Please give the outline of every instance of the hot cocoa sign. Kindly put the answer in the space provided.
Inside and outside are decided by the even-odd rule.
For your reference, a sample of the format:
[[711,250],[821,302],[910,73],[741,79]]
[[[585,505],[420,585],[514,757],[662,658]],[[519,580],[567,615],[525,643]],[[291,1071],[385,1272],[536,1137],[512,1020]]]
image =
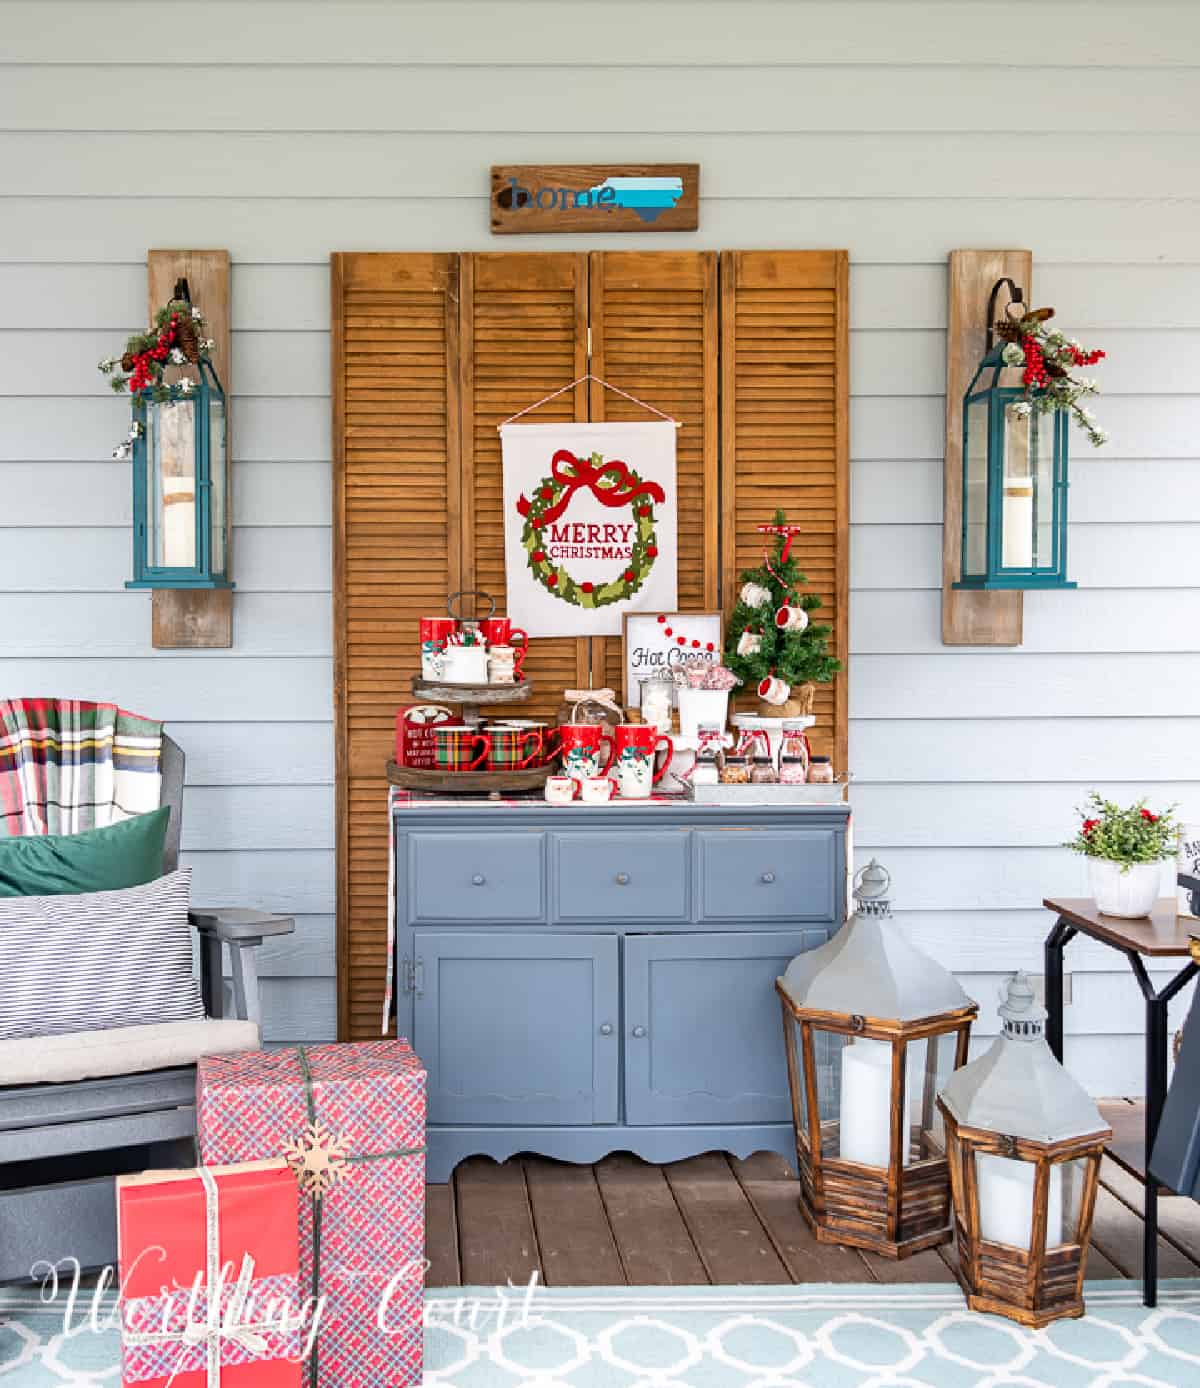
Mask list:
[[626,611],[671,609],[676,601],[675,425],[669,422],[644,423],[505,425],[501,430],[503,454],[507,612],[533,636],[620,634]]

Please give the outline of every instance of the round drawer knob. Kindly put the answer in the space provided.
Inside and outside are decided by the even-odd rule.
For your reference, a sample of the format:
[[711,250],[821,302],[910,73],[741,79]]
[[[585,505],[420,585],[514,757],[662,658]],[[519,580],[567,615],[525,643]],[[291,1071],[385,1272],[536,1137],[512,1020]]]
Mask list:
[[476,886],[480,886],[484,885],[486,880],[484,875],[480,873],[475,873],[472,878],[472,884]]
[[612,1024],[605,1023],[600,1026],[599,1031],[602,1036],[609,1036],[613,1034],[614,1029]]
[[616,875],[615,880],[618,885],[624,886],[630,884],[630,875],[625,872],[621,872]]
[[638,1025],[633,1027],[632,1032],[632,1036],[639,1039],[644,1038],[647,1034],[647,1030],[645,1026]]
[[761,874],[761,881],[765,884],[771,884],[775,882],[775,873],[772,871],[768,871]]

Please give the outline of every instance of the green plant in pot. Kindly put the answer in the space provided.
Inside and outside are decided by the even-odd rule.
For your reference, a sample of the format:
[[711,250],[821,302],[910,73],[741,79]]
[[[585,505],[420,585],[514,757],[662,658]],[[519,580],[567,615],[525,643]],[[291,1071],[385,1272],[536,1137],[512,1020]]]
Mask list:
[[1163,862],[1174,858],[1178,828],[1173,805],[1159,814],[1149,810],[1144,799],[1124,808],[1094,792],[1079,812],[1083,820],[1078,833],[1064,846],[1087,857],[1092,894],[1101,913],[1126,918],[1148,916],[1159,894]]

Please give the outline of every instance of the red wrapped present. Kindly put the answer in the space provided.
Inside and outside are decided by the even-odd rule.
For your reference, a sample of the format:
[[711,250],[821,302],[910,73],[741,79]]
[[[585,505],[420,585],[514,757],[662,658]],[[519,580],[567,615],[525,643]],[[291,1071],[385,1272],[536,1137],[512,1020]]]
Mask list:
[[197,1170],[157,1171],[117,1178],[118,1229],[124,1385],[153,1388],[301,1388],[307,1312],[299,1275],[297,1180],[285,1161],[275,1160]]
[[451,710],[442,706],[427,704],[411,706],[398,711],[396,718],[395,758],[397,765],[413,768],[430,769],[436,767],[436,753],[435,728],[440,724],[457,721]]
[[306,1388],[400,1388],[421,1383],[423,1352],[425,1071],[405,1041],[380,1041],[206,1057],[199,1062],[197,1112],[200,1149],[205,1162],[225,1162],[285,1155],[297,1171],[300,1183],[300,1258],[302,1285],[320,1302],[319,1328],[311,1352]]

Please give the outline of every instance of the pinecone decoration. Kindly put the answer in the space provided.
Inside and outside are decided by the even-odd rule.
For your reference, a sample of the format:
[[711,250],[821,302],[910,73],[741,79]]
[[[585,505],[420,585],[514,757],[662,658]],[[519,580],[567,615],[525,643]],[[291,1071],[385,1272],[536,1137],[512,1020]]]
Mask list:
[[127,373],[132,371],[134,364],[134,358],[131,352],[126,352],[122,355],[120,363],[123,371]]
[[188,362],[197,364],[200,357],[199,338],[191,314],[190,306],[185,304],[179,307],[177,321],[175,326],[176,336],[176,344]]

